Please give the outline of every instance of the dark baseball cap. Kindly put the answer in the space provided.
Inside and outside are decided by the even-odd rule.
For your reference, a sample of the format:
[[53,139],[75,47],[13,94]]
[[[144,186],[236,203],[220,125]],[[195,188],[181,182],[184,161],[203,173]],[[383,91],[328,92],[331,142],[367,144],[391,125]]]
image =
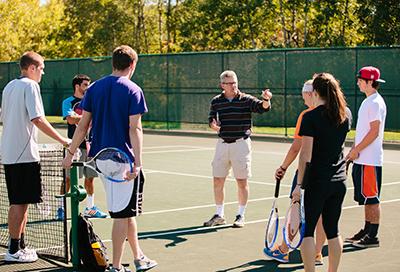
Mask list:
[[367,80],[373,80],[379,82],[385,83],[386,81],[380,78],[380,72],[378,68],[371,66],[367,66],[360,69],[357,74],[357,78],[359,78]]

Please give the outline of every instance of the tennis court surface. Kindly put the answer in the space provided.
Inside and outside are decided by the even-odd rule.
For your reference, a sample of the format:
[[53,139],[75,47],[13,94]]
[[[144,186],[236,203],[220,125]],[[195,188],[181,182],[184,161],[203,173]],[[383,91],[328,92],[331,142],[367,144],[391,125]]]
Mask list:
[[[230,226],[234,219],[237,211],[237,197],[235,181],[231,178],[226,182],[225,216],[228,222],[226,226],[206,228],[202,226],[203,222],[209,219],[215,212],[212,187],[211,164],[216,139],[207,138],[145,134],[143,156],[146,178],[144,198],[144,214],[138,218],[140,244],[146,255],[158,261],[159,266],[150,271],[220,271],[303,271],[299,252],[292,252],[289,264],[281,264],[271,261],[267,261],[263,254],[265,226],[272,202],[275,182],[273,176],[274,171],[280,164],[291,144],[274,142],[252,141],[253,161],[252,168],[253,176],[250,180],[250,196],[246,214],[246,226],[239,230]],[[400,249],[396,246],[400,239],[399,228],[400,191],[399,160],[400,151],[392,150],[385,150],[385,163],[383,168],[382,209],[382,219],[379,231],[381,244],[379,248],[361,250],[345,245],[340,267],[340,271],[400,271]],[[353,192],[352,183],[349,178],[347,192],[340,224],[341,234],[346,237],[352,235],[363,226],[363,209],[352,200]],[[288,193],[296,166],[295,162],[289,169],[281,185],[279,204],[280,214],[283,217],[289,204]],[[96,231],[105,242],[111,258],[111,219],[92,220]],[[104,191],[99,179],[96,183],[95,202],[101,209],[106,210]],[[127,244],[123,260],[133,269],[133,258]],[[317,267],[317,271],[327,271],[328,255],[326,246],[324,252],[324,265]],[[34,268],[17,270],[17,264],[10,270],[4,265],[0,265],[0,271],[36,271]],[[41,141],[47,143],[52,142],[46,137],[42,137]],[[61,271],[54,269],[45,271]]]

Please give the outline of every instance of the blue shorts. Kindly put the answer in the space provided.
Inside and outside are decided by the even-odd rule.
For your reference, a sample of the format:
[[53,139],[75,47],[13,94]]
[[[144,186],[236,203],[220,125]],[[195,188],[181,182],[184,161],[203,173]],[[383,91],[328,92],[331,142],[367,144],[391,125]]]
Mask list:
[[382,167],[378,166],[363,165],[354,163],[352,170],[352,175],[354,187],[354,199],[359,205],[363,205],[374,204],[380,203],[380,196],[382,176]]

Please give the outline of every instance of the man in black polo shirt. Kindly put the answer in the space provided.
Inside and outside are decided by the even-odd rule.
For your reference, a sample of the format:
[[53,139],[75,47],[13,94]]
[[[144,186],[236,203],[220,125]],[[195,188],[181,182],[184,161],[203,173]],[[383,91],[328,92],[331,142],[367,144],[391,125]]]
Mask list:
[[256,98],[241,92],[238,88],[238,82],[237,77],[234,71],[226,70],[220,76],[220,85],[222,89],[222,93],[214,97],[211,102],[209,117],[209,124],[210,128],[217,132],[219,137],[217,142],[215,155],[212,163],[214,188],[214,195],[216,206],[216,213],[209,221],[204,222],[204,226],[212,226],[225,224],[224,213],[224,187],[225,181],[231,167],[237,181],[239,206],[238,213],[232,227],[244,227],[244,215],[249,193],[247,180],[251,175],[251,141],[249,137],[251,133],[252,116],[252,112],[261,113],[268,111],[271,107],[270,100],[272,95],[269,89],[262,92],[262,101]]

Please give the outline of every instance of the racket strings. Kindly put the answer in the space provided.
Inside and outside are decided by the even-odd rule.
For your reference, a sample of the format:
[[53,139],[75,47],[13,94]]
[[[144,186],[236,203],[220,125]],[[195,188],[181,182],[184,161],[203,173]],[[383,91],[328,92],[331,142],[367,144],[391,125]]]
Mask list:
[[279,220],[278,215],[276,212],[276,209],[274,209],[271,215],[267,226],[266,241],[266,247],[272,249],[275,243],[277,237]]
[[304,223],[302,219],[302,208],[300,202],[296,202],[292,203],[288,210],[285,220],[284,231],[283,231],[285,243],[287,244],[290,249],[295,249],[301,244],[303,233],[302,235],[303,228]]
[[117,180],[125,180],[126,174],[132,171],[132,166],[129,157],[124,153],[114,149],[105,149],[96,155],[95,160],[95,164],[97,169],[105,176],[112,179]]

